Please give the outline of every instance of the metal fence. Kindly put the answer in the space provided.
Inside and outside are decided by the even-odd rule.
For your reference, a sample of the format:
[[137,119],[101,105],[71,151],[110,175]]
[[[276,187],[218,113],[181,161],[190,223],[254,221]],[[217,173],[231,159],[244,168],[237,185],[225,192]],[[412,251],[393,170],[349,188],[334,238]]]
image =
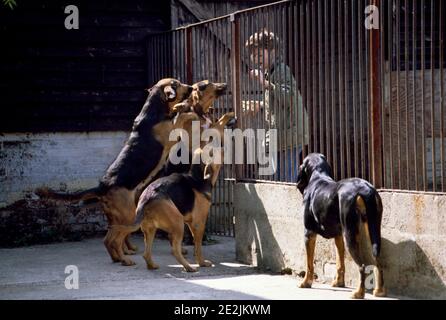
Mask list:
[[[444,36],[445,2],[440,0],[297,0],[279,2],[237,12],[231,15],[195,24],[166,33],[153,36],[148,39],[148,65],[149,83],[155,83],[159,78],[171,76],[190,83],[205,79],[229,84],[228,94],[216,102],[215,111],[217,115],[235,109],[240,129],[276,129],[278,145],[276,171],[273,175],[259,176],[259,163],[225,166],[217,186],[210,218],[209,230],[214,233],[233,235],[232,184],[236,181],[294,183],[299,165],[308,152],[320,152],[326,155],[336,179],[358,176],[372,181],[378,188],[404,190],[446,192],[445,151],[445,55]],[[370,4],[379,9],[379,29],[365,27],[365,20],[370,21]],[[263,75],[263,79],[256,77],[255,73]]]

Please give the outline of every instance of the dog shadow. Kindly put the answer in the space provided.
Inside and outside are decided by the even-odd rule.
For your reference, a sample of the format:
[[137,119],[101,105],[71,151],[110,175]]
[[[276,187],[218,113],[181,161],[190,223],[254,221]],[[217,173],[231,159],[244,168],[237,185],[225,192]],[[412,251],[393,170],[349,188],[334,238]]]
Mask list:
[[[243,208],[239,208],[237,214],[237,222],[235,226],[236,246],[236,260],[248,264],[256,266],[262,270],[274,272],[280,272],[284,270],[285,266],[284,255],[275,236],[265,208],[254,187],[252,184],[247,184],[249,195],[249,210],[243,210]],[[244,226],[244,230],[237,230],[238,225]],[[255,216],[250,213],[255,211]]]
[[436,269],[431,260],[422,249],[417,242],[410,240],[395,243],[388,239],[382,237],[382,244],[381,257],[383,266],[385,286],[390,294],[395,295],[407,296],[422,299],[446,299],[446,287],[443,280],[439,275],[437,270],[442,268],[439,262]]

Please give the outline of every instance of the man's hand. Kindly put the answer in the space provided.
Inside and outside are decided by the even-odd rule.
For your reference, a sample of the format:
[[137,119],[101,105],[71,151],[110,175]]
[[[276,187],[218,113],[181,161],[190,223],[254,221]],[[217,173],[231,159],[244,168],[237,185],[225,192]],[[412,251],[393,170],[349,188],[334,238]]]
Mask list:
[[252,69],[254,70],[250,70],[249,75],[251,79],[258,82],[262,87],[266,89],[270,89],[272,85],[269,81],[264,79],[264,74],[258,69]]

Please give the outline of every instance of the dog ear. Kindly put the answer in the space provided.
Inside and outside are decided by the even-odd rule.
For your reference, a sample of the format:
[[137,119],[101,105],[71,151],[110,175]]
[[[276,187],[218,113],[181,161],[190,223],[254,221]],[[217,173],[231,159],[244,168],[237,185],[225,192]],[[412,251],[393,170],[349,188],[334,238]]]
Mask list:
[[168,101],[171,101],[175,100],[176,96],[176,91],[169,85],[164,87],[164,92]]
[[302,194],[303,194],[304,191],[308,183],[308,179],[307,170],[306,166],[303,163],[299,168],[298,174],[296,182],[297,183],[297,187]]

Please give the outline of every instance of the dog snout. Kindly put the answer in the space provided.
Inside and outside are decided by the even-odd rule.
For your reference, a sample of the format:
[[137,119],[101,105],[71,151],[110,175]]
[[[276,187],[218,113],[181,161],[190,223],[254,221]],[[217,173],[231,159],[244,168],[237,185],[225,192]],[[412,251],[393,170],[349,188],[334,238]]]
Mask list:
[[225,83],[216,83],[216,88],[217,94],[221,95],[225,93],[227,88],[227,84]]

